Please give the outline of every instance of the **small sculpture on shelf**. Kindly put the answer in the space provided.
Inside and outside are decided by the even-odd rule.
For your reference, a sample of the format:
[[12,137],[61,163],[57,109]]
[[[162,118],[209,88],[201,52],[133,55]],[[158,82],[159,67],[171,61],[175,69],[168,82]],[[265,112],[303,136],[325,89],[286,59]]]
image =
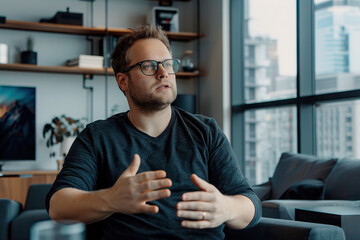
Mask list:
[[[61,168],[62,163],[70,148],[77,135],[83,130],[86,124],[86,118],[78,119],[74,119],[63,114],[59,117],[54,117],[51,122],[44,125],[43,132],[43,137],[47,139],[46,142],[46,147],[50,148],[59,143],[61,144],[60,149],[60,159],[58,160],[59,168]],[[53,149],[50,154],[50,157],[54,157],[57,155]]]

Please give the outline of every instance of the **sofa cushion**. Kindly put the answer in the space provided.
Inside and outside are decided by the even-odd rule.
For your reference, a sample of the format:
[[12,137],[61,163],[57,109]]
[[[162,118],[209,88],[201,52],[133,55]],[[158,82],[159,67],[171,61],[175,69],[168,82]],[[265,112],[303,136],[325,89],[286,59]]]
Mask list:
[[41,221],[50,220],[50,217],[45,209],[37,209],[35,210],[28,210],[24,211],[20,214],[12,221],[11,226],[11,239],[22,240],[26,240],[30,239],[30,230],[33,224],[38,222]]
[[337,158],[321,158],[310,155],[302,154],[297,154],[285,152],[281,156],[276,168],[273,176],[271,179],[272,186],[272,190],[271,199],[279,199],[282,194],[292,185],[302,180],[307,179],[316,179],[324,181],[333,167],[336,162]]
[[280,199],[298,199],[317,200],[321,200],[323,194],[324,184],[322,181],[314,179],[306,179],[292,185],[281,195]]
[[335,200],[335,199],[348,200],[360,200],[360,160],[348,159],[344,158],[344,159],[339,160],[330,173],[326,181],[325,186],[324,199]]

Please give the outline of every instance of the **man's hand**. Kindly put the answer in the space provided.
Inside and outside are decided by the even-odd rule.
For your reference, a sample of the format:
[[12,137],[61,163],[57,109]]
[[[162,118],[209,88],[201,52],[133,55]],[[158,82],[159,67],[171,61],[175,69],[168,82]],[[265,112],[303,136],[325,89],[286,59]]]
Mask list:
[[141,161],[139,155],[135,154],[132,162],[128,168],[124,171],[113,186],[105,192],[104,198],[110,208],[110,212],[117,212],[125,214],[150,213],[157,213],[159,210],[158,206],[147,204],[147,202],[169,197],[172,194],[168,188],[172,185],[171,179],[166,178],[166,172],[162,170],[145,172],[137,174]]
[[196,175],[194,173],[191,177],[192,182],[199,188],[202,190],[200,191],[184,193],[182,197],[182,201],[177,204],[177,216],[182,218],[189,219],[181,222],[181,226],[188,228],[213,228],[218,226],[227,221],[230,215],[229,211],[231,211],[231,206],[229,206],[228,196],[223,195],[216,187],[200,178]]

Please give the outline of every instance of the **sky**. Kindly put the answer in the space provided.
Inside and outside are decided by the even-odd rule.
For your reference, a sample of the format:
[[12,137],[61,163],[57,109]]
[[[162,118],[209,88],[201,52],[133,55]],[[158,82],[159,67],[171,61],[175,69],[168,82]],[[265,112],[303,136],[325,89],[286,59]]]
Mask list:
[[259,36],[268,37],[273,39],[277,39],[279,59],[279,71],[281,75],[296,76],[296,0],[250,0],[250,18],[249,29],[251,37]]

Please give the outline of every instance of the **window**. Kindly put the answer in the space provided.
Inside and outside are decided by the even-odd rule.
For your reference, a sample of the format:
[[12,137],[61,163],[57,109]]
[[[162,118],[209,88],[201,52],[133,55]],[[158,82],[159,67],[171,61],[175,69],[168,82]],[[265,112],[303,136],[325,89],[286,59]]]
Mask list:
[[[344,157],[355,158],[360,158],[360,148],[356,146],[359,144],[355,140],[360,138],[360,128],[358,127],[360,120],[360,100],[356,100],[354,101],[343,101],[318,104],[316,108],[317,144],[317,155],[326,157],[331,156],[342,158]],[[354,110],[349,112],[349,108]],[[359,113],[357,114],[352,114],[351,112]],[[352,151],[358,149],[359,151]]]
[[[247,0],[245,6],[245,13],[248,17],[246,30],[244,32],[244,53],[246,51],[244,71],[248,73],[245,79],[245,91],[250,92],[246,95],[245,102],[255,102],[287,98],[296,96],[296,11],[295,0],[270,0],[266,1],[260,0]],[[274,8],[282,9],[280,14],[276,11],[268,11]]]
[[[360,158],[360,148],[356,146],[360,141],[360,43],[360,4],[356,1],[334,0],[247,0],[241,1],[231,0],[232,76],[232,142],[235,153],[240,160],[246,176],[252,184],[264,183],[272,175],[282,152],[289,151],[324,156]],[[237,17],[241,11],[242,18]]]
[[[250,183],[252,184],[266,182],[272,175],[276,166],[278,157],[285,151],[296,152],[297,148],[296,117],[296,109],[293,107],[284,107],[256,110],[250,110],[245,112],[245,145],[250,146],[246,149],[245,168],[254,174],[251,177],[247,176]],[[249,115],[255,116],[253,118],[247,116]]]
[[316,93],[324,93],[351,90],[355,88],[360,88],[360,47],[358,43],[360,42],[360,5],[358,1],[325,1],[315,0],[315,43]]

